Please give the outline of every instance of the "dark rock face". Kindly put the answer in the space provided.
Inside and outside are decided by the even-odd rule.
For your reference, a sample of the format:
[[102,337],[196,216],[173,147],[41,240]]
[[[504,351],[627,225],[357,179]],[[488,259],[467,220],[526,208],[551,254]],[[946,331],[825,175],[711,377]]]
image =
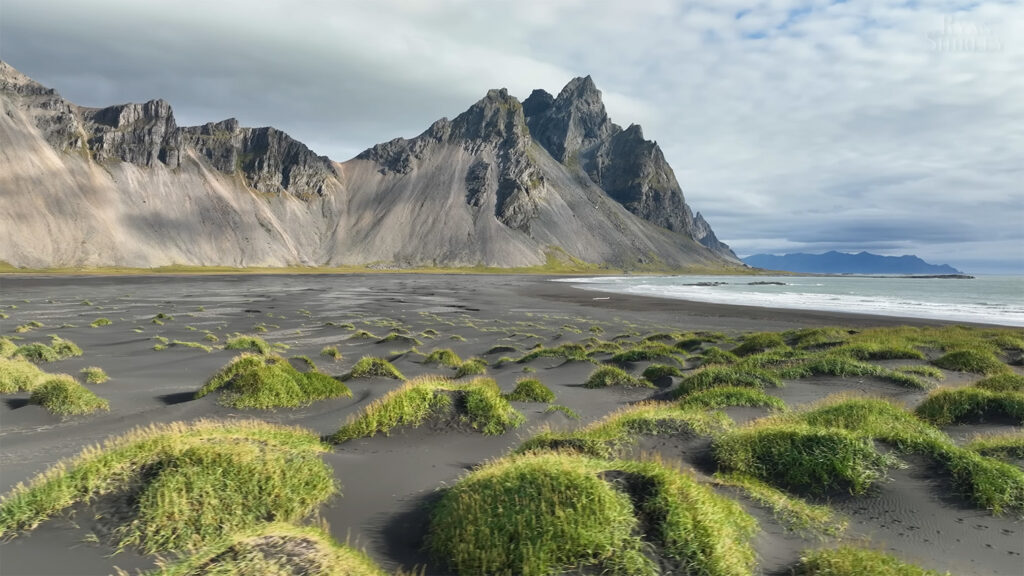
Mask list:
[[95,160],[99,161],[118,160],[150,168],[159,161],[173,168],[180,164],[181,136],[177,128],[170,105],[165,100],[152,100],[143,104],[130,103],[100,109],[80,108],[79,112],[89,134],[87,145]]
[[722,256],[734,261],[736,257],[729,247],[717,240],[706,221],[696,221],[671,168],[657,143],[644,139],[641,127],[635,124],[624,130],[608,118],[602,99],[591,78],[587,76],[571,80],[555,99],[544,90],[535,90],[523,104],[532,137],[556,159],[569,167],[582,170],[591,180],[632,213],[659,226],[690,237]]
[[325,180],[335,172],[328,158],[314,154],[309,148],[282,132],[273,128],[242,128],[234,118],[215,123],[209,123],[202,126],[181,129],[182,142],[204,157],[221,172],[227,173],[240,172],[249,186],[261,192],[269,194],[289,193],[301,198],[307,198],[323,195]]
[[399,138],[373,147],[360,154],[356,158],[378,162],[382,174],[409,174],[427,157],[435,145],[456,145],[477,157],[465,177],[467,205],[481,209],[493,202],[495,217],[509,228],[528,230],[530,220],[536,215],[538,199],[542,197],[546,179],[527,154],[531,141],[522,104],[505,90],[489,90],[487,95],[453,120],[441,119],[419,136],[409,140]]
[[699,211],[694,218],[695,239],[703,245],[713,251],[720,253],[732,253],[729,246],[718,239],[708,223],[705,220]]

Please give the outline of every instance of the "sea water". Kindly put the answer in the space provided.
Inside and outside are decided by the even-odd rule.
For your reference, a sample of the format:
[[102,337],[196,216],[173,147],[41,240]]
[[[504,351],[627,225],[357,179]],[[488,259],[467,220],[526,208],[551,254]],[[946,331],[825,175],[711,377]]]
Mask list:
[[1024,276],[980,276],[968,279],[847,276],[808,277],[804,276],[688,276],[631,276],[560,279],[583,288],[607,292],[654,296],[713,303],[896,316],[1019,326],[1024,326]]

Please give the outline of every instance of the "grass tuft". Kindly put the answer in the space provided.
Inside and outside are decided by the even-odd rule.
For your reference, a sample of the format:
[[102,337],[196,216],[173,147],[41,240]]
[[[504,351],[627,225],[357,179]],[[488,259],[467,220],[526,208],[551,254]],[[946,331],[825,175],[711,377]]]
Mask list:
[[281,522],[268,524],[257,529],[234,534],[213,545],[207,546],[184,559],[171,563],[160,563],[159,569],[151,573],[155,576],[235,575],[240,576],[283,576],[297,574],[315,574],[357,576],[386,576],[384,572],[365,554],[348,546],[340,545],[332,539],[325,529],[310,527],[300,527]]
[[967,372],[990,375],[1006,372],[1010,369],[990,351],[978,349],[964,349],[950,352],[934,360],[933,364],[944,369],[961,372]]
[[50,376],[33,388],[29,402],[43,407],[53,414],[65,416],[89,414],[99,410],[109,411],[109,404],[106,400],[99,397],[65,373]]
[[107,318],[102,317],[94,320],[89,325],[94,328],[99,327],[111,325],[113,322]]
[[522,378],[517,380],[515,389],[511,392],[504,395],[505,399],[510,401],[527,402],[537,402],[548,403],[553,402],[556,398],[555,394],[550,389],[537,379],[531,378]]
[[754,333],[744,336],[741,344],[732,350],[732,353],[738,356],[747,356],[752,354],[759,353],[772,349],[783,349],[788,348],[781,335],[777,333],[764,332],[762,333]]
[[557,412],[561,413],[571,420],[579,420],[580,416],[574,410],[567,406],[559,404],[550,404],[544,411],[545,414],[549,414]]
[[592,372],[588,378],[582,385],[586,388],[600,388],[616,386],[635,387],[651,387],[652,385],[644,380],[631,375],[624,370],[614,366],[601,366]]
[[327,449],[312,432],[260,422],[235,420],[228,422],[199,421],[191,424],[175,423],[138,429],[98,447],[87,448],[79,456],[61,462],[26,484],[19,484],[0,500],[0,536],[8,537],[33,528],[51,516],[79,502],[89,502],[101,496],[131,489],[135,503],[132,516],[115,528],[112,534],[118,548],[137,547],[144,553],[192,549],[215,543],[235,532],[251,530],[268,521],[295,522],[305,517],[337,490],[332,473],[318,454]]
[[1002,459],[1024,459],[1024,430],[981,435],[976,435],[964,448],[984,456]]
[[916,408],[916,414],[921,418],[938,426],[971,422],[979,422],[1001,418],[1011,419],[1020,424],[1024,424],[1024,393],[1016,392],[995,392],[980,388],[968,387],[959,389],[942,389],[931,394]]
[[413,379],[368,405],[360,414],[350,416],[346,422],[331,438],[333,442],[340,443],[356,438],[373,436],[379,433],[388,434],[396,428],[404,426],[418,427],[431,418],[445,418],[454,416],[458,420],[485,434],[492,435],[502,434],[521,425],[526,420],[520,413],[510,406],[493,380],[486,378],[478,378],[466,383],[455,383],[445,379],[433,377]]
[[986,378],[979,381],[974,384],[975,387],[995,392],[1019,392],[1024,393],[1024,376],[1011,373],[1005,373]]
[[482,375],[486,373],[487,365],[487,361],[479,358],[471,358],[459,364],[455,374],[455,378],[460,378],[468,376]]
[[896,464],[895,458],[876,452],[871,437],[837,428],[822,428],[797,424],[757,425],[733,431],[714,440],[715,459],[723,470],[753,477],[784,489],[811,494],[833,494],[848,491],[853,494],[862,494],[875,482],[885,477],[885,469]]
[[365,356],[355,363],[350,373],[350,377],[354,378],[375,377],[380,377],[404,380],[404,377],[401,372],[385,359],[375,357]]
[[85,382],[91,384],[100,384],[108,381],[109,377],[102,368],[93,366],[94,367],[86,367],[81,369],[80,373]]
[[242,350],[254,352],[258,354],[265,355],[272,353],[272,346],[262,338],[255,336],[248,336],[242,335],[227,340],[224,347],[230,350]]
[[898,576],[940,576],[940,573],[905,563],[893,556],[877,551],[845,546],[837,548],[816,550],[806,553],[802,558],[794,573],[799,576],[856,576],[875,575]]
[[196,394],[197,399],[218,390],[223,390],[219,403],[236,408],[267,409],[305,406],[322,399],[338,397],[349,397],[353,394],[345,384],[327,375],[314,371],[302,373],[297,370],[285,359],[276,355],[267,356],[245,353],[234,358],[214,375]]
[[760,369],[745,369],[734,366],[721,366],[714,365],[698,370],[682,380],[677,388],[673,389],[673,394],[678,397],[698,391],[722,387],[743,387],[752,388],[781,387],[783,382],[776,376],[768,371]]
[[30,391],[45,380],[49,375],[33,363],[20,357],[0,358],[0,393],[7,394],[22,391]]
[[711,409],[716,409],[734,406],[763,407],[781,411],[786,410],[786,404],[780,399],[769,395],[759,389],[735,387],[722,387],[693,392],[681,398],[678,403],[679,407],[683,409],[692,408],[704,410]]
[[335,361],[339,361],[342,359],[342,355],[336,346],[324,346],[320,352],[320,356],[326,357],[331,359]]
[[448,348],[436,349],[429,353],[423,361],[424,364],[437,364],[452,368],[457,368],[462,362],[461,358],[452,350]]

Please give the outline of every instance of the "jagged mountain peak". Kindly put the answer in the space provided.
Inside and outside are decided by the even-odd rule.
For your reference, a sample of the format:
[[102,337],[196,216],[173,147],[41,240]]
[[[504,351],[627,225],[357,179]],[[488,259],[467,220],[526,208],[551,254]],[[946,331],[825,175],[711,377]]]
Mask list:
[[526,123],[522,104],[504,88],[489,90],[485,96],[451,122],[451,133],[453,137],[474,141],[501,141],[507,138],[523,138],[526,134]]
[[590,76],[573,78],[560,92],[558,96],[549,102],[547,93],[535,91],[528,100],[530,113],[526,119],[533,137],[539,143],[555,158],[561,162],[571,162],[600,141],[621,130],[608,117],[601,95]]

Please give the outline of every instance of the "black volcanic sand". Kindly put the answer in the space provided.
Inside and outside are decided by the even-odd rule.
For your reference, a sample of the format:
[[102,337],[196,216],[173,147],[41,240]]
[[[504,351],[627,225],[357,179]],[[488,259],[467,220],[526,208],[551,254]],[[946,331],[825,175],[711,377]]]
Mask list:
[[[587,338],[598,325],[605,340],[623,333],[712,330],[730,334],[829,325],[860,327],[929,323],[917,320],[717,305],[589,292],[534,276],[394,275],[338,276],[286,275],[80,277],[0,276],[0,306],[11,317],[0,321],[0,334],[35,341],[56,333],[81,345],[84,356],[43,365],[45,371],[75,374],[84,366],[101,366],[111,381],[89,387],[110,402],[110,413],[62,419],[26,402],[27,393],[5,395],[0,406],[0,491],[5,491],[84,447],[144,424],[203,418],[253,417],[306,427],[326,436],[336,431],[344,420],[401,383],[387,378],[349,380],[354,397],[323,401],[296,410],[242,411],[218,405],[215,394],[193,401],[192,394],[237,352],[218,349],[211,353],[179,346],[155,352],[156,337],[205,343],[203,329],[221,338],[240,331],[290,346],[285,356],[308,355],[327,373],[341,376],[363,355],[388,357],[409,347],[408,343],[350,339],[353,330],[328,324],[352,323],[381,337],[390,331],[384,322],[398,321],[423,341],[421,352],[449,346],[464,358],[482,355],[494,345],[514,345],[520,352],[489,355],[488,360],[518,355],[538,341],[550,346]],[[545,357],[527,366],[582,418],[576,423],[560,413],[544,414],[545,404],[514,403],[529,421],[517,431],[495,437],[428,426],[345,443],[324,456],[343,488],[320,512],[336,539],[362,547],[387,570],[427,564],[421,546],[427,507],[440,489],[485,460],[503,456],[543,423],[563,429],[589,423],[618,408],[659,394],[655,389],[584,389],[581,384],[595,366]],[[959,574],[1024,574],[1024,526],[1013,516],[997,517],[969,507],[952,495],[948,479],[924,462],[912,460],[869,496],[831,502],[851,524],[845,536],[926,567]],[[126,551],[111,557],[111,548],[87,540],[98,526],[95,507],[77,507],[0,546],[1,574],[108,574],[118,567],[131,571],[154,566],[154,559]],[[739,498],[763,526],[756,542],[764,574],[787,573],[804,549],[833,543],[825,538],[786,531],[768,511]],[[796,406],[842,391],[857,390],[890,396],[914,406],[925,394],[868,378],[808,378],[769,392]],[[656,453],[705,477],[714,472],[708,439],[684,436],[641,438],[633,453]],[[453,373],[448,368],[421,365],[419,357],[408,353],[393,362],[407,376]],[[524,365],[513,363],[487,370],[507,392],[524,373]],[[960,442],[975,432],[1009,428],[991,425],[947,429]],[[764,415],[764,410],[739,408],[726,411],[739,423]],[[336,345],[344,357],[336,362],[318,355],[323,346]],[[46,326],[25,334],[13,334],[16,326],[35,320]],[[976,378],[948,373],[948,384],[967,384]],[[91,328],[88,323],[102,316],[114,321],[111,326]],[[160,312],[174,317],[159,326],[150,320]],[[432,340],[417,335],[428,328],[441,334]],[[426,574],[442,574],[428,564]],[[630,367],[637,374],[646,363]]]

